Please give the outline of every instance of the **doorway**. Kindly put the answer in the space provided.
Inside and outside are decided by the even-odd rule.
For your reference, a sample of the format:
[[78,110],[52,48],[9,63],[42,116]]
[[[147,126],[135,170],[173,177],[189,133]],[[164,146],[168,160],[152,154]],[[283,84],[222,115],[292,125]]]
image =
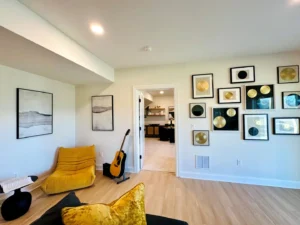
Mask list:
[[177,104],[176,87],[169,85],[153,85],[149,86],[143,86],[135,87],[133,92],[134,98],[134,151],[135,171],[145,170],[171,172],[178,174],[178,142],[177,135],[178,125]]

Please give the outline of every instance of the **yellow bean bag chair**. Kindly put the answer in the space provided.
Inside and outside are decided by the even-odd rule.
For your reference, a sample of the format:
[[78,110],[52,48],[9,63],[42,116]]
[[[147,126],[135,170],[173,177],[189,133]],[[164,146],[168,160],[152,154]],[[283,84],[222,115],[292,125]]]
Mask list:
[[94,181],[96,177],[95,172],[95,163],[96,159],[95,146],[91,146],[82,147],[74,148],[59,148],[58,160],[57,165],[55,170],[44,182],[41,187],[43,191],[47,194],[55,194],[72,190],[84,188],[93,185]]

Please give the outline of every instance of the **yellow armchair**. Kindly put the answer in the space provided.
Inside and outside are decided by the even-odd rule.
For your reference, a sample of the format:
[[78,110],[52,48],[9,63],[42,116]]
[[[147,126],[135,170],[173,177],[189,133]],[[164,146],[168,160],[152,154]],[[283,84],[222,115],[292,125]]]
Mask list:
[[95,145],[91,146],[82,147],[74,148],[59,148],[58,159],[57,165],[55,170],[44,182],[41,187],[44,192],[48,194],[55,194],[67,191],[84,188],[93,185],[96,177],[95,172],[95,164],[96,160]]

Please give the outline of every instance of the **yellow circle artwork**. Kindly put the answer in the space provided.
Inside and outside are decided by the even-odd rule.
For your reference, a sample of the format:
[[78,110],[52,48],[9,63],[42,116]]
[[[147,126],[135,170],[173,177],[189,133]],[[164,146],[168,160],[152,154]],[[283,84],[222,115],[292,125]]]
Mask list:
[[257,91],[254,89],[250,89],[247,93],[248,97],[253,98],[255,98],[257,95]]
[[291,68],[286,68],[282,70],[280,74],[281,79],[285,80],[286,81],[290,81],[294,79],[295,79],[296,75],[296,73],[295,69]]
[[209,83],[208,82],[203,80],[204,81],[199,81],[197,84],[196,88],[201,92],[207,91],[209,88]]
[[236,110],[232,108],[231,108],[226,111],[228,112],[226,112],[229,117],[234,117],[236,114]]
[[201,144],[205,144],[207,141],[207,135],[205,133],[201,132],[197,134],[196,133],[195,139],[197,143]]
[[263,94],[269,94],[271,90],[272,89],[268,86],[265,85],[260,88],[260,92]]
[[225,99],[229,100],[233,99],[234,94],[231,92],[225,92],[224,97],[225,95]]
[[214,126],[218,128],[222,128],[225,127],[226,123],[226,121],[224,117],[220,116],[219,116],[215,118],[213,122]]

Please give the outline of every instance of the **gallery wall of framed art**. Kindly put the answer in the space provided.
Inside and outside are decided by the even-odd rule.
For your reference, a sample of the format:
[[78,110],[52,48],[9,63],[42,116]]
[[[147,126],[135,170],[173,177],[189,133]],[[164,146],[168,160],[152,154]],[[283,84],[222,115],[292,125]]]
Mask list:
[[[176,136],[178,140],[179,149],[179,164],[181,173],[185,176],[193,174],[201,177],[201,170],[195,168],[195,155],[210,156],[210,169],[207,173],[235,176],[237,170],[242,177],[259,177],[263,175],[268,179],[298,179],[298,175],[292,172],[297,170],[298,150],[292,143],[299,143],[297,135],[274,135],[272,119],[276,117],[296,117],[300,109],[282,109],[282,92],[300,92],[299,83],[277,84],[277,66],[300,65],[300,54],[277,54],[246,57],[237,57],[222,59],[201,61],[176,65],[170,65],[122,70],[117,70],[115,83],[102,91],[96,88],[78,88],[78,105],[87,105],[83,115],[81,111],[80,120],[85,120],[86,123],[79,126],[82,131],[80,136],[81,140],[86,139],[92,140],[97,145],[102,146],[108,137],[118,136],[123,130],[132,127],[133,104],[132,87],[142,85],[174,84],[177,94],[175,104],[178,129]],[[114,132],[93,132],[90,125],[91,117],[90,97],[99,94],[114,95],[114,111],[115,125]],[[243,114],[268,114],[269,127],[269,141],[249,140],[243,140]],[[246,104],[245,87],[256,85],[274,85],[274,109],[256,109],[246,110]],[[212,131],[213,120],[212,115],[212,108],[239,108],[239,131]],[[192,75],[213,74],[214,98],[193,98]],[[231,83],[230,78],[230,68],[240,67],[255,66],[255,82]],[[234,103],[218,104],[218,88],[241,88],[241,103]],[[209,131],[209,146],[194,145],[193,131]],[[286,161],[291,162],[278,165],[275,160],[279,153]],[[118,148],[117,144],[111,143],[107,148],[113,149]],[[241,168],[237,167],[236,162],[237,158],[242,161]],[[133,167],[135,162],[132,158],[128,165]],[[278,170],[282,171],[279,177],[274,176]],[[259,168],[253,165],[254,160],[259,164]],[[285,143],[285,147],[281,148],[279,143]],[[202,106],[194,108],[194,114],[191,109],[197,105]],[[133,146],[129,152],[134,155]],[[203,114],[205,104],[206,115]],[[111,154],[108,150],[104,154]]]

